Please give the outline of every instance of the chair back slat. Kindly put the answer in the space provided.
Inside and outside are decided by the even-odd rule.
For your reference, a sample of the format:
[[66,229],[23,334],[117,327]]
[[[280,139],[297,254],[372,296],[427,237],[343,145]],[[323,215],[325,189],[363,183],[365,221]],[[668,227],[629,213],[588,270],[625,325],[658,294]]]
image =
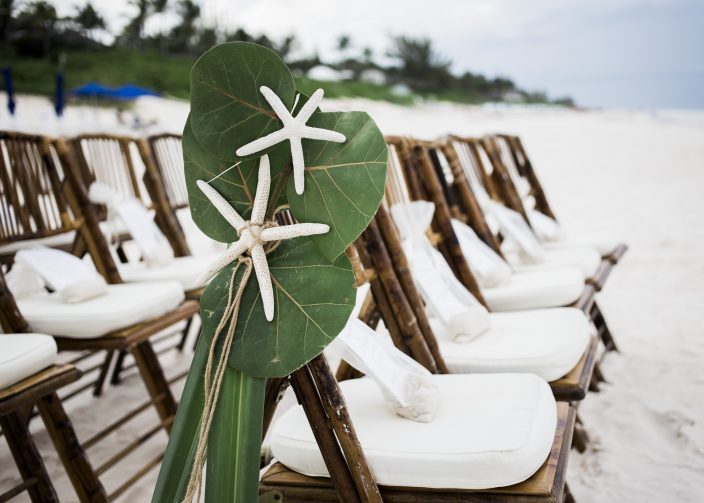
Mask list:
[[[80,168],[63,140],[50,141],[47,137],[0,131],[0,246],[71,233],[72,251],[83,250],[89,252],[98,271],[111,283],[119,283],[121,280],[104,236],[98,224],[98,218],[90,204]],[[4,251],[0,250],[4,262],[10,262],[18,248],[13,246]],[[46,241],[47,246],[65,246]]]
[[[138,141],[130,138],[105,135],[82,135],[72,139],[69,143],[78,161],[83,183],[87,188],[94,181],[105,184],[113,189],[120,199],[137,198],[148,208],[155,211],[155,222],[162,230],[177,257],[191,255],[184,233],[179,224],[176,216],[166,199],[163,178],[155,175],[154,162],[142,139]],[[94,205],[100,219],[104,221],[107,217],[107,208],[101,205]]]
[[439,143],[435,148],[440,162],[443,158],[447,163],[451,176],[449,182],[457,202],[457,206],[466,218],[466,222],[482,240],[498,254],[503,257],[499,241],[491,229],[482,210],[478,200],[467,177],[467,172],[462,165],[458,151],[463,145],[458,142],[450,140]]
[[130,149],[131,139],[127,138],[104,135],[81,135],[70,140],[69,142],[80,164],[84,182],[88,187],[94,180],[110,187],[123,199],[135,197],[148,204],[138,181]]
[[73,231],[74,227],[69,216],[68,206],[56,162],[55,152],[50,142],[42,137],[12,133],[0,132],[0,244],[31,239],[39,239]]
[[181,140],[181,136],[170,134],[162,134],[147,138],[155,163],[155,165],[160,176],[169,202],[172,208],[177,209],[187,208],[189,204],[184,169],[183,152]]
[[551,218],[556,219],[555,215],[548,201],[544,190],[537,176],[520,138],[516,136],[506,135],[498,135],[497,137],[504,141],[512,156],[518,171],[529,183],[531,190],[531,194],[535,199],[536,204],[534,208]]
[[477,146],[485,152],[491,164],[493,170],[492,175],[498,189],[500,199],[505,206],[521,214],[527,225],[531,225],[524,206],[518,191],[514,183],[508,168],[504,163],[499,149],[493,137],[486,136],[481,139],[476,141]]
[[180,158],[182,149],[180,137],[175,135],[162,135],[137,141],[137,148],[145,168],[143,180],[156,212],[156,221],[168,239],[177,257],[190,255],[191,253],[185,234],[179,220],[177,211],[188,207],[189,204],[182,159]]

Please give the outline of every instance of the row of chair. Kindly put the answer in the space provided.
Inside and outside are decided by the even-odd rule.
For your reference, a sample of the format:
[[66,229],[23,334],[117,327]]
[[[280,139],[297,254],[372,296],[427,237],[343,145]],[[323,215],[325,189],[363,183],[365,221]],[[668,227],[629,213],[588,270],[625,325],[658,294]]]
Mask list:
[[[517,213],[535,233],[535,212],[555,218],[519,138],[501,135],[479,139],[452,137],[433,142],[387,137],[390,153],[386,200],[367,230],[349,251],[359,285],[370,284],[359,318],[372,328],[383,322],[395,345],[433,373],[488,374],[525,371],[548,381],[557,404],[558,421],[548,459],[522,483],[506,488],[481,487],[474,478],[475,488],[432,486],[418,473],[416,486],[395,478],[400,471],[441,461],[417,456],[396,470],[382,468],[390,461],[384,448],[365,450],[368,432],[381,426],[363,416],[367,409],[353,402],[367,396],[358,372],[342,361],[337,373],[344,395],[322,356],[286,379],[272,379],[267,385],[267,427],[283,387],[291,383],[302,406],[289,412],[272,429],[272,450],[280,462],[271,466],[263,477],[260,491],[294,501],[372,501],[453,500],[560,501],[569,494],[563,478],[575,423],[577,405],[590,389],[598,389],[598,358],[617,347],[594,298],[626,247],[556,241],[545,244],[545,264],[525,266],[503,227],[487,214],[485,197]],[[179,376],[167,380],[153,346],[164,329],[175,326],[185,334],[203,288],[191,282],[211,256],[193,255],[178,212],[188,206],[179,136],[165,135],[138,140],[106,136],[82,136],[68,141],[0,132],[2,200],[0,215],[0,254],[8,269],[16,251],[36,243],[66,249],[77,255],[89,255],[97,270],[114,286],[135,289],[127,296],[140,303],[139,289],[160,290],[177,280],[183,297],[164,310],[127,324],[122,312],[115,317],[124,324],[75,337],[96,307],[84,305],[72,314],[75,325],[56,330],[56,320],[41,320],[48,307],[39,300],[19,297],[2,281],[3,331],[22,334],[41,327],[54,337],[60,351],[81,351],[78,361],[99,350],[107,355],[92,371],[98,375],[88,386],[99,394],[113,361],[113,381],[118,382],[127,354],[133,355],[151,399],[83,443],[73,435],[51,435],[63,460],[81,501],[115,499],[160,461],[156,458],[108,495],[99,477],[134,449],[125,449],[95,469],[84,452],[139,412],[155,406],[162,421],[147,434],[170,430],[176,403],[169,387]],[[434,210],[430,240],[440,250],[457,280],[490,313],[490,329],[469,344],[451,339],[436,322],[444,307],[425,290],[401,237],[393,209],[411,201],[429,201]],[[96,181],[108,185],[124,198],[136,197],[150,210],[177,258],[165,267],[146,267],[131,256],[127,229],[108,229],[110,209],[91,201],[90,186]],[[81,373],[72,365],[54,366],[0,391],[3,432],[26,421],[35,402],[51,434],[62,411],[57,389]],[[486,286],[463,248],[456,222],[468,228],[502,260],[511,260],[514,277],[505,285]],[[296,414],[304,414],[316,426],[317,438],[302,433],[308,459],[295,452],[282,455],[278,432],[297,422]],[[24,480],[19,490],[27,488],[34,499],[43,501],[51,485],[44,471],[41,477],[32,476],[42,459],[35,455],[30,461],[16,454],[18,443],[10,446]],[[72,376],[45,386],[39,394],[35,389],[45,372],[54,377],[57,372]],[[435,425],[450,432],[466,409]],[[28,431],[11,437],[21,445],[32,444]],[[487,395],[479,390],[459,402],[481,401]],[[445,472],[464,474],[468,467],[444,465]],[[587,436],[578,428],[575,442],[582,447]],[[463,393],[454,382],[448,381],[448,393]],[[313,464],[323,468],[314,472],[294,468]],[[48,397],[54,406],[52,414],[43,412]],[[331,476],[332,483],[308,475]],[[176,347],[183,348],[184,336],[178,335]],[[572,305],[558,313],[544,310]],[[578,333],[571,340],[563,332]]]
[[[114,500],[161,462],[160,454],[110,491],[102,484],[103,476],[152,437],[170,430],[178,404],[170,387],[185,377],[186,371],[167,377],[156,352],[182,346],[197,310],[201,289],[189,284],[209,258],[177,268],[163,267],[161,277],[138,262],[128,262],[125,230],[109,228],[109,209],[91,201],[89,188],[94,181],[102,181],[119,193],[146,198],[158,224],[179,258],[189,252],[173,213],[161,213],[164,207],[152,202],[166,197],[153,190],[164,190],[164,184],[151,182],[149,163],[142,179],[136,178],[133,162],[138,144],[123,138],[94,137],[65,140],[2,131],[0,138],[0,250],[4,271],[0,276],[2,331],[23,336],[0,338],[4,353],[12,354],[15,365],[21,367],[26,375],[0,372],[4,378],[0,385],[0,406],[3,431],[24,482],[3,494],[3,499],[26,489],[33,501],[57,501],[58,499],[26,427],[35,404],[81,502]],[[93,265],[109,284],[105,294],[73,305],[62,302],[57,292],[47,292],[43,285],[33,288],[13,260],[19,251],[39,245],[52,247],[90,258]],[[104,426],[80,443],[60,404],[87,389],[100,396],[111,371],[114,384],[129,367],[136,367],[148,393],[145,402],[126,404],[116,417],[106,417]],[[90,463],[90,450],[133,423],[138,416],[155,409],[160,421],[145,432],[135,432],[134,438],[98,466]],[[47,337],[24,335],[35,332],[49,335],[54,361],[57,350],[67,363],[46,367],[46,360],[37,358],[39,348],[47,345]],[[60,399],[58,391],[84,374],[79,386],[67,390]],[[176,344],[164,342],[164,338],[173,339],[176,332]]]
[[[572,500],[564,478],[571,444],[582,450],[589,439],[577,423],[577,407],[590,389],[597,390],[601,376],[598,358],[617,348],[595,299],[612,268],[627,248],[623,244],[586,246],[577,240],[554,244],[553,264],[514,269],[516,275],[529,277],[528,283],[518,280],[497,288],[481,288],[452,221],[465,223],[502,258],[511,251],[500,230],[490,224],[475,192],[484,191],[508,208],[508,199],[530,227],[529,209],[552,214],[535,174],[524,179],[532,187],[521,196],[513,178],[527,172],[525,150],[516,150],[520,139],[502,136],[477,139],[451,137],[435,143],[395,137],[386,138],[391,151],[385,201],[351,252],[359,283],[369,283],[370,291],[359,317],[373,328],[382,321],[396,346],[435,374],[466,374],[466,380],[437,379],[447,414],[420,428],[390,414],[380,414],[372,383],[349,379],[360,374],[343,361],[336,374],[342,391],[328,391],[330,372],[321,358],[290,378],[301,406],[290,410],[272,426],[270,448],[276,460],[262,477],[262,492],[278,495],[289,501],[333,501],[336,496],[345,501],[557,501]],[[404,223],[392,217],[397,206],[412,200],[430,201],[435,206],[430,241],[436,244],[457,278],[490,313],[490,329],[469,343],[459,342],[427,316],[447,308],[448,296],[436,291],[438,307],[428,310],[431,300],[418,265],[406,252],[414,253],[399,235]],[[521,461],[525,453],[506,447],[505,440],[520,420],[494,426],[481,421],[517,416],[516,408],[529,407],[521,398],[527,383],[502,381],[508,373],[517,372],[534,374],[548,382],[557,405],[557,426],[550,437],[551,447],[527,475]],[[579,269],[582,274],[580,290],[555,297],[555,272],[569,267]],[[305,416],[317,427],[331,421],[337,443],[311,435]],[[306,393],[306,380],[311,377],[323,399],[317,405]],[[512,175],[505,162],[523,161],[523,167]],[[507,478],[492,487],[498,472]],[[349,415],[338,412],[346,405]]]

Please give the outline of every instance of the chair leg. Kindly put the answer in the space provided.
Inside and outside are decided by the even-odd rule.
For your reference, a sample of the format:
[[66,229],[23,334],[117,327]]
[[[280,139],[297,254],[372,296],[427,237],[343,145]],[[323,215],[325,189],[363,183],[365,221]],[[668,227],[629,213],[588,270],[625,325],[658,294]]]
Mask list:
[[101,367],[99,375],[95,383],[93,391],[93,395],[97,397],[101,396],[104,388],[104,384],[114,355],[114,350],[107,350],[104,362]]
[[124,363],[125,358],[127,354],[127,350],[119,350],[115,365],[113,369],[111,380],[111,385],[116,385],[120,383],[121,379],[120,375],[123,369]]
[[171,433],[172,420],[176,413],[177,405],[156,354],[150,341],[146,340],[131,348],[130,350],[134,357],[138,368],[152,400],[167,433]]
[[592,319],[596,327],[600,337],[607,351],[613,351],[620,352],[618,348],[602,313],[596,301],[595,301],[592,308]]
[[596,392],[595,393],[600,391],[599,381],[596,375],[596,374],[593,373],[591,377],[588,389],[588,391],[592,392]]
[[18,412],[13,412],[0,418],[0,422],[4,435],[23,481],[32,483],[27,487],[27,491],[32,501],[36,503],[47,502],[59,502],[58,497],[49,478],[43,461],[30,434],[27,424],[27,418]]
[[587,449],[588,445],[590,441],[589,437],[584,427],[580,424],[576,423],[574,428],[572,442],[572,447],[580,453],[584,453]]
[[182,335],[181,339],[176,347],[179,352],[182,352],[183,350],[193,322],[194,316],[192,316],[187,320],[186,325],[182,333]]
[[81,502],[102,503],[108,501],[108,497],[104,489],[77,438],[71,422],[66,413],[56,392],[41,398],[37,403],[40,414],[64,467]]
[[603,373],[603,371],[599,363],[600,362],[595,362],[595,364],[593,370],[593,374],[595,377],[598,383],[608,383],[608,382]]
[[566,503],[576,503],[576,501],[567,484],[565,484],[565,486],[563,496],[563,502]]

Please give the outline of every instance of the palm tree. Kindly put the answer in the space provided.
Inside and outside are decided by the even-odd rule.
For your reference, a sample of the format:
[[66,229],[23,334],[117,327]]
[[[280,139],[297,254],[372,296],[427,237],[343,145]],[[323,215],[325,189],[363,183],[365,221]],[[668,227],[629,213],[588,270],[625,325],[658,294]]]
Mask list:
[[81,28],[83,35],[92,39],[93,35],[96,30],[102,30],[106,29],[106,24],[104,19],[94,8],[90,2],[87,2],[84,6],[76,8],[76,15],[71,19]]
[[170,45],[177,51],[186,52],[191,46],[196,33],[196,29],[195,24],[200,15],[200,6],[191,0],[180,0],[178,7],[178,11],[181,21],[172,31],[171,36],[172,41]]
[[13,4],[13,0],[0,0],[0,41],[6,40],[9,26],[12,19]]
[[153,14],[163,12],[169,0],[130,0],[130,3],[138,9],[137,13],[123,29],[123,37],[136,45],[140,45],[144,35],[144,28],[147,18]]
[[16,24],[21,29],[37,35],[42,41],[42,55],[48,54],[51,47],[51,39],[54,34],[58,18],[56,10],[54,6],[44,0],[35,0],[25,4],[23,10],[17,15]]

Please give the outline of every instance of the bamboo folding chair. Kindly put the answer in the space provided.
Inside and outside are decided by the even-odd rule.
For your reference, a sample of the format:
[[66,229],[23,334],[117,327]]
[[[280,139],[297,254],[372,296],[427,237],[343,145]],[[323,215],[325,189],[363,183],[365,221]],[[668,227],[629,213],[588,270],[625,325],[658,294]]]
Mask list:
[[[181,227],[175,214],[169,210],[164,184],[153,178],[153,170],[148,169],[150,162],[147,149],[143,142],[128,137],[105,135],[84,134],[71,139],[68,142],[75,155],[83,182],[88,187],[94,181],[98,181],[112,188],[123,198],[135,197],[144,203],[147,208],[155,210],[155,221],[169,241],[176,257],[189,256],[190,252]],[[145,163],[144,176],[140,179],[136,159]],[[103,219],[105,215],[104,208],[100,208],[99,214]]]
[[[534,169],[531,161],[527,154],[520,137],[504,134],[499,134],[485,137],[486,143],[493,142],[500,154],[504,164],[508,167],[511,178],[516,186],[516,181],[522,179],[528,190],[526,196],[534,198],[536,210],[555,220],[556,216],[548,200],[544,190]],[[626,252],[628,248],[626,244],[620,243],[609,247],[601,252],[603,257],[616,264]]]
[[[450,217],[454,217],[468,224],[483,241],[497,253],[503,255],[500,246],[501,236],[494,233],[483,214],[476,197],[468,180],[468,175],[460,161],[456,143],[453,139],[435,144],[413,143],[410,139],[391,138],[400,155],[405,178],[412,198],[430,200],[435,204],[438,212],[436,226],[440,229],[443,236],[452,236],[451,231]],[[617,346],[596,301],[595,295],[598,289],[594,282],[588,281],[584,291],[574,305],[584,311],[593,323],[607,351],[616,350]],[[484,177],[483,183],[490,194],[499,192],[496,180],[489,177],[483,170],[475,174],[479,178]],[[463,153],[475,151],[479,146],[470,142]],[[447,162],[449,174],[441,165],[438,153],[442,155]],[[464,255],[457,253],[451,258],[461,264],[464,260]],[[597,365],[596,374],[601,377],[600,369]]]
[[[4,255],[5,263],[11,263],[14,251],[1,252],[6,245],[37,242],[50,245],[49,239],[63,233],[73,233],[85,246],[99,272],[112,283],[119,283],[120,279],[104,236],[98,227],[98,219],[91,209],[68,149],[62,141],[51,142],[44,137],[0,132],[0,185],[2,197],[0,208],[0,252]],[[198,312],[198,302],[185,301],[164,315],[115,330],[102,336],[90,338],[54,337],[60,351],[94,352],[106,351],[105,363],[97,368],[101,369],[96,380],[88,385],[98,391],[102,389],[114,353],[131,354],[149,395],[149,400],[123,415],[83,444],[86,448],[95,444],[142,412],[154,407],[160,419],[159,423],[148,432],[119,451],[97,470],[100,475],[125,457],[142,443],[163,429],[168,433],[176,411],[176,402],[169,386],[185,376],[186,371],[169,379],[165,376],[152,343],[157,341],[155,335],[189,321]],[[3,310],[0,320],[3,330],[14,333],[27,333],[31,328],[18,310]],[[110,495],[114,497],[123,492],[160,461],[161,455]]]
[[[177,261],[182,260],[189,262],[194,259],[184,259],[191,255],[184,232],[178,220],[176,209],[171,204],[172,197],[177,194],[183,204],[188,205],[185,183],[175,178],[164,178],[156,168],[156,159],[165,158],[161,149],[153,153],[148,141],[126,137],[103,135],[81,135],[72,139],[68,143],[76,158],[82,186],[89,187],[92,182],[97,181],[105,184],[117,192],[121,198],[135,197],[155,212],[155,221],[169,241]],[[187,299],[199,300],[206,287],[200,286],[185,286]],[[118,357],[111,382],[118,382],[122,364],[126,354],[121,352]],[[185,345],[191,326],[190,319],[175,347],[180,351]],[[100,218],[106,218],[107,214],[104,207],[97,205],[91,205]],[[201,269],[211,257],[203,257],[195,262],[195,267]],[[122,248],[118,245],[117,252],[122,263],[129,262]],[[141,179],[136,164],[139,159],[144,165],[144,172]],[[130,239],[129,235],[123,232],[118,238],[121,243]],[[189,269],[194,269],[194,263],[186,264]],[[170,175],[178,176],[178,172],[170,172]],[[183,167],[179,175],[183,178]]]
[[[480,139],[470,138],[463,138],[459,140],[460,144],[466,144],[465,152],[474,169],[479,172],[483,172],[487,175],[480,180],[492,179],[494,190],[488,192],[493,198],[508,208],[519,213],[530,227],[531,222],[521,194],[514,182],[516,175],[512,175],[516,170],[510,169],[505,162],[506,156],[502,156],[502,150],[493,137],[485,137]],[[593,284],[598,291],[602,289],[612,269],[614,262],[610,255],[603,256],[595,271],[589,271],[590,276],[586,280]],[[488,160],[488,164],[483,159]]]
[[[338,379],[334,379],[324,357],[320,356],[291,376],[291,382],[312,429],[331,478],[310,477],[294,471],[278,462],[269,467],[261,478],[260,489],[263,501],[288,501],[292,502],[315,501],[371,502],[452,501],[552,502],[571,501],[565,482],[565,474],[576,414],[574,407],[566,402],[558,403],[558,424],[550,455],[541,468],[526,481],[509,487],[483,490],[449,490],[381,486],[377,484],[367,462],[337,381],[352,375],[351,368],[343,362],[338,370]],[[420,303],[420,299],[400,255],[390,255],[379,228],[380,217],[387,224],[393,225],[383,209],[348,254],[352,260],[358,284],[369,280],[372,294],[365,302],[359,317],[373,328],[382,318],[397,347],[415,358],[433,373],[447,372]],[[287,380],[270,380],[267,387],[265,430],[270,421],[281,386]]]
[[[77,494],[80,501],[107,501],[107,496],[74,432],[73,427],[57,394],[58,390],[80,379],[81,372],[71,364],[55,364],[30,374],[0,391],[0,426],[22,480],[20,484],[0,494],[0,501],[7,501],[26,491],[31,501],[38,503],[60,501],[55,490],[28,426],[33,408],[37,408],[53,444]],[[3,310],[17,310],[12,298],[6,295],[4,284],[0,284],[0,304]],[[4,341],[0,335],[0,344]]]

